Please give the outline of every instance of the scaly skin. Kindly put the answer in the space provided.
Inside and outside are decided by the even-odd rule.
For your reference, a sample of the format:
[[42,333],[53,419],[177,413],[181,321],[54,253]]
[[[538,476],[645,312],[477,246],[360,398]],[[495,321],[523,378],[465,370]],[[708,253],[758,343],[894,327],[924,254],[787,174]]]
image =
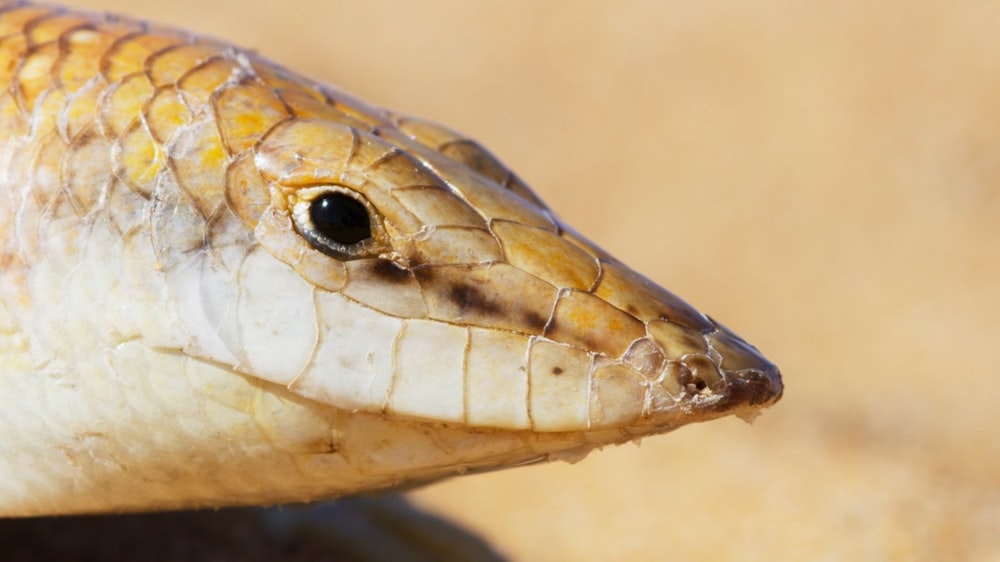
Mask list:
[[[0,8],[0,329],[0,515],[13,516],[307,501],[553,458],[576,458],[594,448],[730,414],[750,416],[778,400],[783,388],[777,369],[735,335],[628,268],[562,224],[535,194],[478,144],[439,126],[374,107],[230,45],[141,22],[14,3]],[[373,235],[356,257],[325,249],[307,216],[311,200],[331,190],[351,194],[370,212]]]

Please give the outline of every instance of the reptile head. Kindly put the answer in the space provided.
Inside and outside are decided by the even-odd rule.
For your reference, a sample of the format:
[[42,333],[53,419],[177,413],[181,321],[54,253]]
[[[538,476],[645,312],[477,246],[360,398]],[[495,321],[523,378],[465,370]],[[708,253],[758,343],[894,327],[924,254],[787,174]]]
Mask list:
[[[356,110],[383,119],[364,128],[338,117],[287,120],[274,126],[256,146],[243,177],[254,181],[230,186],[243,198],[252,190],[258,203],[243,216],[262,246],[316,289],[317,321],[275,341],[257,343],[259,349],[282,349],[280,370],[272,379],[307,397],[342,408],[481,428],[543,432],[575,432],[613,429],[631,436],[730,414],[749,416],[779,399],[783,388],[777,369],[742,339],[621,263],[562,224],[537,196],[478,144],[426,121]],[[269,372],[251,359],[251,372]]]
[[317,499],[576,453],[728,414],[749,417],[778,400],[783,389],[777,369],[741,339],[562,225],[536,195],[479,145],[441,127],[390,113],[296,75],[237,47],[129,20],[16,3],[0,6],[6,72],[0,72],[0,192],[0,257],[0,346],[5,367],[0,388],[19,397],[0,412],[0,515],[155,509]]

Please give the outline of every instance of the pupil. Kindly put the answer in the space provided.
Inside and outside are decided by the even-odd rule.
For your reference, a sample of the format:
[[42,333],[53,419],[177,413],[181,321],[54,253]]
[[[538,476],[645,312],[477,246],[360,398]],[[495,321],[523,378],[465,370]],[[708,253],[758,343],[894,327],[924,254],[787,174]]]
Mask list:
[[368,211],[364,205],[352,197],[339,193],[327,193],[313,200],[310,206],[310,218],[315,229],[333,241],[345,245],[355,244],[371,237],[371,229]]

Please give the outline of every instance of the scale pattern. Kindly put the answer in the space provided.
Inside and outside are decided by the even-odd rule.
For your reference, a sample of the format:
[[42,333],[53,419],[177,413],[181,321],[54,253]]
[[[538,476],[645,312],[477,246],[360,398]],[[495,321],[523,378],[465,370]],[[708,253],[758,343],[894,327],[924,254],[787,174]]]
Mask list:
[[[619,262],[560,222],[527,186],[477,143],[441,126],[374,107],[229,44],[132,20],[18,3],[0,6],[0,353],[0,396],[8,406],[0,414],[0,514],[68,513],[309,500],[551,458],[572,458],[591,449],[729,414],[749,416],[777,401],[783,388],[777,369],[737,336]],[[364,255],[349,260],[316,246],[304,211],[313,199],[334,189],[349,192],[372,212],[373,238]]]

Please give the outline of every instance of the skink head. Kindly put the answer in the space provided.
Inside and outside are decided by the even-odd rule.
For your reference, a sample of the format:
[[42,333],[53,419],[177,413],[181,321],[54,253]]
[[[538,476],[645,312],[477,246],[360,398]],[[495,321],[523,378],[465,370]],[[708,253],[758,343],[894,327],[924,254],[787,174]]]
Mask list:
[[0,6],[0,30],[5,39],[0,140],[3,274],[0,278],[9,385],[23,395],[0,419],[8,428],[0,513],[24,515],[303,501],[551,458],[574,458],[595,447],[729,414],[750,417],[782,396],[779,372],[751,346],[561,224],[533,192],[479,145],[441,127],[390,113],[304,79],[237,47],[127,20],[11,2]]
[[[608,255],[561,223],[530,190],[480,146],[430,123],[389,115],[385,123],[364,130],[334,119],[292,119],[273,127],[256,147],[253,160],[257,205],[245,218],[261,244],[322,294],[321,303],[342,318],[359,317],[385,331],[384,339],[374,347],[336,328],[317,331],[318,347],[299,357],[296,370],[275,378],[303,395],[341,407],[496,429],[566,432],[614,429],[636,435],[730,414],[749,417],[779,399],[783,388],[778,370],[743,340]],[[392,373],[388,377],[358,366],[380,356]],[[318,210],[332,207],[338,224],[317,224]]]

